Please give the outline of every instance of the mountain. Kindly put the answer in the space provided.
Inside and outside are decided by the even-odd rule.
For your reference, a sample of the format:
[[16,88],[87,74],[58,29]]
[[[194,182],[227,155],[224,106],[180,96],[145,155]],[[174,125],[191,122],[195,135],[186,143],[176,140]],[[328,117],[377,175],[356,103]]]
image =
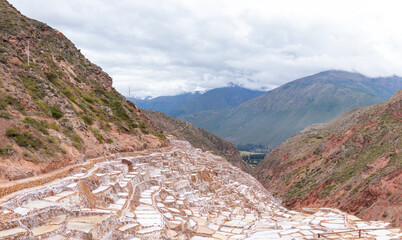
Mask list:
[[264,144],[273,149],[292,135],[307,126],[316,123],[322,123],[330,121],[348,111],[357,107],[366,106],[380,103],[390,98],[397,90],[402,88],[402,78],[398,77],[378,78],[369,78],[360,74],[342,71],[326,71],[318,74],[295,80],[233,108],[222,110],[207,111],[181,116],[180,119],[190,122],[199,127],[206,129],[219,136],[236,144]]
[[232,85],[227,87],[213,89],[201,94],[198,92],[194,94],[190,93],[174,96],[164,96],[146,100],[130,99],[141,108],[162,112],[176,118],[180,116],[209,110],[220,110],[234,107],[251,99],[261,95],[265,92],[247,89],[236,85]]
[[391,99],[382,104],[360,108],[351,111],[336,120],[326,124],[313,125],[296,134],[267,155],[254,171],[254,176],[266,186],[276,196],[282,198],[286,206],[294,208],[305,207],[334,207],[368,220],[384,220],[392,223],[397,226],[402,226],[401,196],[402,187],[402,90],[399,90]]
[[[23,178],[50,171],[97,156],[103,156],[116,152],[139,150],[146,148],[156,148],[167,144],[157,128],[145,117],[133,103],[129,102],[112,87],[112,79],[99,67],[87,60],[74,45],[60,32],[44,24],[21,15],[14,7],[4,0],[0,0],[0,165],[0,182]],[[27,53],[29,44],[29,63]]]
[[214,152],[214,153],[222,156],[234,165],[244,170],[249,170],[248,165],[241,159],[239,150],[233,146],[233,144],[224,140],[221,138],[205,130],[197,127],[190,123],[185,122],[178,119],[175,119],[163,113],[155,111],[149,110],[141,109],[141,112],[156,125],[159,129],[163,130],[166,134],[173,135],[179,139],[185,140],[191,143],[193,147],[199,148]]
[[196,97],[186,104],[181,107],[183,111],[182,115],[200,112],[210,110],[220,110],[234,107],[239,105],[249,100],[259,96],[265,92],[260,91],[252,90],[240,87],[240,86],[233,85],[228,87],[212,89]]
[[171,116],[177,116],[183,113],[181,109],[182,106],[189,102],[196,97],[200,95],[199,91],[194,93],[187,93],[174,96],[162,96],[154,98],[148,99],[141,99],[130,97],[126,98],[136,104],[139,108],[152,110],[162,112]]

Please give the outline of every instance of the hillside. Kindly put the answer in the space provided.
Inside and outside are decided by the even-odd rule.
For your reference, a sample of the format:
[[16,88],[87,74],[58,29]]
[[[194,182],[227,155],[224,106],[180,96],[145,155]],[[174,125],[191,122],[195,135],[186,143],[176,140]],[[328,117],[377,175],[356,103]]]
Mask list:
[[234,147],[232,143],[228,142],[217,136],[203,129],[197,127],[189,123],[187,123],[178,119],[175,119],[165,114],[160,112],[142,109],[142,111],[146,117],[150,119],[158,128],[162,130],[167,134],[173,135],[179,139],[185,140],[191,143],[193,147],[199,148],[214,152],[214,153],[222,156],[234,165],[244,170],[248,170],[248,165],[241,159],[240,154],[238,149]]
[[182,111],[182,115],[190,114],[204,111],[213,110],[220,110],[235,107],[249,100],[259,96],[265,92],[260,91],[252,90],[240,87],[240,86],[233,85],[231,86],[222,88],[218,88],[210,90],[196,97],[186,104],[181,107]]
[[366,220],[383,220],[391,222],[398,227],[402,226],[402,197],[402,94],[402,90],[399,90],[391,99],[382,104],[356,109],[327,124],[313,125],[294,135],[269,154],[265,158],[255,170],[254,176],[278,197],[282,198],[286,206],[294,208],[305,207],[335,207],[347,212],[352,213]]
[[293,134],[312,124],[328,122],[348,111],[357,107],[366,106],[380,103],[390,98],[397,90],[402,88],[402,78],[398,77],[380,78],[369,78],[360,74],[341,71],[327,71],[318,74],[295,80],[231,109],[208,111],[183,116],[179,118],[197,126],[208,130],[217,135],[236,144],[264,144],[271,148],[275,148]]
[[[112,87],[112,79],[99,67],[87,60],[74,45],[60,32],[42,23],[23,16],[5,0],[0,0],[0,149],[0,181],[8,181],[27,177],[46,172],[93,157],[106,155],[114,152],[129,151],[159,147],[167,144],[160,133],[133,103],[129,102]],[[27,56],[29,40],[29,63]]]
[[213,89],[201,94],[199,92],[193,93],[188,93],[175,96],[163,96],[146,100],[141,100],[133,98],[129,99],[137,104],[141,108],[162,112],[172,117],[176,118],[181,116],[208,110],[220,110],[235,107],[247,101],[263,94],[265,92],[247,89],[236,85],[232,85],[227,87]]

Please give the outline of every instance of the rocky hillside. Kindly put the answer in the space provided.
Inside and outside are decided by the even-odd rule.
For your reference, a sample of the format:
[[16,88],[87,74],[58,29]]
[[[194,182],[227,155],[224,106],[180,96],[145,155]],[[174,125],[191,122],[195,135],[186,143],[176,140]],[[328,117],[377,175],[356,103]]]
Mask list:
[[[60,32],[42,23],[23,16],[5,0],[0,0],[0,165],[0,181],[14,180],[53,170],[88,158],[119,151],[131,151],[140,149],[158,147],[165,144],[163,138],[136,106],[129,102],[112,87],[112,79],[99,67],[87,60],[74,45]],[[28,60],[28,41],[29,43],[29,63]]]
[[399,90],[391,99],[382,104],[356,109],[327,124],[311,126],[293,136],[269,154],[255,170],[254,175],[269,189],[278,197],[282,198],[286,205],[293,208],[322,206],[329,207],[334,207],[356,215],[364,219],[373,219],[389,221],[398,226],[402,226],[402,133],[402,90]]
[[278,146],[285,140],[295,133],[312,124],[328,122],[357,107],[367,106],[383,102],[391,97],[398,89],[402,89],[402,78],[398,77],[376,78],[370,78],[357,73],[341,71],[327,71],[293,81],[266,93],[259,97],[250,100],[234,108],[218,111],[201,112],[180,117],[184,121],[190,122],[228,140],[237,145],[242,144],[260,144],[267,145],[270,149]]
[[165,114],[160,112],[142,109],[141,112],[155,124],[158,128],[163,130],[167,134],[172,135],[180,139],[190,142],[193,147],[207,150],[224,157],[225,158],[234,165],[242,169],[248,171],[250,167],[241,159],[240,154],[238,149],[234,147],[232,143],[228,142],[217,136],[203,129],[197,127],[190,123],[185,122],[178,119],[175,119]]

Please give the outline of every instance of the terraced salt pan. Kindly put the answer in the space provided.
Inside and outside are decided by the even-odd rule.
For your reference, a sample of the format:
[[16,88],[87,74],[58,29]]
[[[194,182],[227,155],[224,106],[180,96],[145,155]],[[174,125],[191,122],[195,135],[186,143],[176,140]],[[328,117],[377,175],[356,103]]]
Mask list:
[[34,236],[40,236],[48,233],[53,232],[61,228],[63,226],[59,225],[44,225],[46,226],[41,226],[34,228],[31,230]]
[[90,233],[90,231],[103,221],[110,217],[111,215],[106,214],[104,215],[86,216],[71,218],[67,221],[66,227],[71,230],[81,231],[86,233]]
[[16,235],[18,234],[27,232],[27,230],[20,227],[15,228],[6,230],[0,231],[0,238],[4,238],[8,236]]
[[24,205],[22,206],[30,210],[40,209],[53,206],[58,206],[60,205],[54,202],[41,200],[32,200],[34,201],[30,201]]
[[136,228],[140,225],[136,223],[133,224],[127,224],[119,228],[119,232],[120,231],[124,232],[130,229]]
[[[0,199],[0,217],[15,214],[16,221],[35,216],[42,225],[33,227],[28,231],[22,227],[0,231],[0,236],[7,236],[33,233],[43,236],[49,233],[58,235],[50,237],[58,240],[75,239],[70,233],[84,233],[88,236],[101,236],[105,239],[164,239],[167,235],[174,239],[209,239],[316,239],[319,232],[323,239],[336,239],[355,238],[358,234],[357,229],[369,229],[362,232],[364,238],[381,239],[401,239],[402,235],[399,230],[387,229],[387,222],[366,222],[338,210],[328,209],[306,209],[305,212],[289,211],[278,204],[261,185],[249,176],[217,157],[191,148],[187,143],[176,142],[173,151],[132,158],[134,171],[129,172],[127,167],[119,161],[109,161],[95,164],[92,169],[81,169],[82,173],[67,177],[45,185],[41,188],[51,188],[60,193],[51,196],[38,191],[41,187],[26,190],[14,194],[15,198],[23,201],[5,200]],[[80,181],[91,184],[92,192],[84,193],[76,186]],[[35,215],[36,210],[49,208],[53,211],[49,216],[45,214]],[[209,173],[208,182],[198,177]],[[107,196],[99,197],[99,193],[109,190]],[[18,202],[25,203],[18,206]]]
[[111,186],[106,186],[102,185],[104,186],[100,186],[96,189],[92,191],[95,195],[96,194],[104,191],[110,187]]

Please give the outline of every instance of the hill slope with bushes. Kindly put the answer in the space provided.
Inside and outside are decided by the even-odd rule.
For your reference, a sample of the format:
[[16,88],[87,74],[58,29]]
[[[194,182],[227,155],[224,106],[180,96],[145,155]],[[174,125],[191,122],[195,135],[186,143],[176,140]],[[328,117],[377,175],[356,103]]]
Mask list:
[[[115,152],[140,150],[146,148],[152,148],[167,145],[163,137],[147,118],[139,110],[133,103],[129,102],[112,87],[112,79],[99,67],[87,60],[74,45],[60,32],[43,23],[25,17],[5,0],[0,0],[0,165],[0,181],[8,181],[27,177],[46,172],[93,157],[106,155]],[[27,53],[29,41],[29,63]]]
[[383,220],[391,222],[397,226],[402,226],[401,216],[402,187],[402,90],[399,90],[391,99],[382,104],[356,109],[327,124],[313,125],[296,134],[286,141],[273,151],[269,153],[255,170],[254,176],[278,197],[282,198],[287,207],[335,207],[367,220]]

